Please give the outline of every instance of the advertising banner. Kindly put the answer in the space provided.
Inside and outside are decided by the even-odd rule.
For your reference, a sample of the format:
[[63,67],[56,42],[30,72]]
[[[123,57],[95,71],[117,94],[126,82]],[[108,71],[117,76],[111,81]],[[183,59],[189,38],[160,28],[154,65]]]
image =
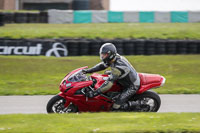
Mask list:
[[37,40],[35,41],[17,40],[1,40],[0,43],[0,55],[22,55],[37,56],[41,55],[50,56],[54,56],[58,57],[67,56],[68,54],[68,52],[67,45],[60,42],[48,41],[41,41]]
[[114,44],[117,48],[117,52],[121,55],[150,55],[173,54],[200,54],[200,40],[174,40],[162,39],[164,40],[158,39],[115,39],[111,40],[105,39],[107,40],[101,39],[8,39],[0,39],[0,55],[14,55],[37,56],[45,56],[49,57],[50,56],[63,57],[70,56],[93,55],[99,56],[99,50],[102,44],[109,42]]

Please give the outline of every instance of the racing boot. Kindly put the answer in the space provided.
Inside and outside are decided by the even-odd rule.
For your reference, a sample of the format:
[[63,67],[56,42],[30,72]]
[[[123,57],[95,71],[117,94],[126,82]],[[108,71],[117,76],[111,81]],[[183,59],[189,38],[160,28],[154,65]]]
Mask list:
[[136,109],[140,108],[140,104],[141,105],[139,101],[128,101],[128,102],[120,106],[120,110],[127,111]]

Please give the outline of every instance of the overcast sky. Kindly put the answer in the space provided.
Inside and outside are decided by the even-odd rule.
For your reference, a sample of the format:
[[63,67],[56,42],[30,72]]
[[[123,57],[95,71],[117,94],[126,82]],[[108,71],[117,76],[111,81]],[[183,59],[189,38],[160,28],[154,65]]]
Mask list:
[[200,0],[110,0],[110,10],[117,11],[200,11]]

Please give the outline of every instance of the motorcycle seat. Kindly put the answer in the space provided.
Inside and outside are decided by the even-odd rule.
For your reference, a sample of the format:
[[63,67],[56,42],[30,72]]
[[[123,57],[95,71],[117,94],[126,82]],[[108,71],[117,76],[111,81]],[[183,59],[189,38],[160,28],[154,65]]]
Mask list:
[[161,82],[165,79],[163,77],[157,74],[153,74],[139,73],[140,81],[140,88],[137,92],[137,94],[140,94],[144,92],[149,89],[158,87],[163,83]]
[[156,83],[160,83],[162,79],[162,77],[161,76],[157,74],[153,74],[139,73],[140,81],[141,85],[146,85]]

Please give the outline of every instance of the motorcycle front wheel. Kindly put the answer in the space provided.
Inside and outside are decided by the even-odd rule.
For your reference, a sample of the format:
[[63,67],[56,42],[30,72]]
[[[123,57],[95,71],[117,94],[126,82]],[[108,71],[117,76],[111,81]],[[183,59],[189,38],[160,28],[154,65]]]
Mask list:
[[151,91],[147,91],[143,93],[138,95],[135,95],[133,99],[131,100],[136,101],[137,101],[141,103],[140,107],[135,109],[134,111],[139,112],[157,112],[159,109],[161,104],[161,100],[159,96],[156,92]]
[[67,107],[64,106],[66,102],[66,100],[62,97],[58,95],[57,95],[53,97],[48,101],[46,108],[48,114],[49,113],[66,113],[77,112],[77,109],[75,105],[71,104]]

